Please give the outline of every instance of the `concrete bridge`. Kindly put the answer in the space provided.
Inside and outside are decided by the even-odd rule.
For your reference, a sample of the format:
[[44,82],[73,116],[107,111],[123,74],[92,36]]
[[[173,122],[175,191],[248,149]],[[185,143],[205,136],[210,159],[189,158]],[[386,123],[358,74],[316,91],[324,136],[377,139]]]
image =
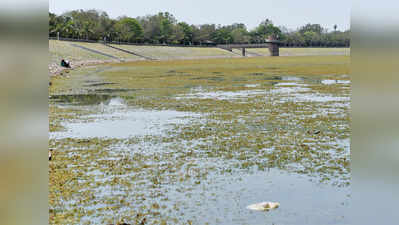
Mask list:
[[217,45],[217,47],[230,51],[232,51],[232,49],[242,49],[242,56],[245,56],[246,54],[246,48],[268,48],[270,52],[271,56],[279,56],[279,41],[267,41],[266,43],[256,44],[231,44],[221,45]]

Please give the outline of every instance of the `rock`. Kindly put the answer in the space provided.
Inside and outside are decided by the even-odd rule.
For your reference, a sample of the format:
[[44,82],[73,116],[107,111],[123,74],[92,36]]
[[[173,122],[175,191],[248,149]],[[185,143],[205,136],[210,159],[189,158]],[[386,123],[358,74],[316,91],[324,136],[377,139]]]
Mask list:
[[281,205],[277,202],[260,202],[262,203],[258,203],[247,206],[247,209],[251,210],[260,211],[269,211],[269,210],[278,208]]

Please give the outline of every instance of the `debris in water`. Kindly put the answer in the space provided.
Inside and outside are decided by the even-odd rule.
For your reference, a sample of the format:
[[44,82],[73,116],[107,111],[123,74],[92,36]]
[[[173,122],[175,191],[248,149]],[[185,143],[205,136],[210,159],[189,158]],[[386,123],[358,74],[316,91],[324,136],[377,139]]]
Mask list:
[[49,155],[49,160],[52,160],[52,151],[54,150],[50,149],[48,153]]
[[280,203],[276,202],[260,202],[262,203],[258,203],[247,206],[247,209],[259,211],[269,211],[270,209],[274,209],[279,207]]
[[309,130],[306,132],[310,135],[314,134],[315,135],[319,134],[322,132],[319,130]]

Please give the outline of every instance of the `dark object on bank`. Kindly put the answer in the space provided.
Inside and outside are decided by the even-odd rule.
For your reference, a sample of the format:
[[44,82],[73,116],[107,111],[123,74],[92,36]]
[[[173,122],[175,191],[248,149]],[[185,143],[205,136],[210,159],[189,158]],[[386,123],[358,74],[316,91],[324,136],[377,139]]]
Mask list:
[[53,160],[52,159],[52,157],[53,153],[52,155],[53,150],[51,148],[49,151],[49,161]]
[[70,68],[71,66],[70,67],[70,62],[66,60],[62,59],[61,62],[61,66],[63,67]]

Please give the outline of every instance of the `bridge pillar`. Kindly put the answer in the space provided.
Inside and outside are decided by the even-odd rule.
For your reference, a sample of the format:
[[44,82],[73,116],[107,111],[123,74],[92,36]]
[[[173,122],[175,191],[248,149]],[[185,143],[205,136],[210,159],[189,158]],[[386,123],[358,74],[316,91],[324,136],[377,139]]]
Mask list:
[[242,48],[242,56],[246,56],[246,49],[244,48]]
[[279,56],[279,47],[277,43],[272,43],[269,45],[269,49],[271,56]]

